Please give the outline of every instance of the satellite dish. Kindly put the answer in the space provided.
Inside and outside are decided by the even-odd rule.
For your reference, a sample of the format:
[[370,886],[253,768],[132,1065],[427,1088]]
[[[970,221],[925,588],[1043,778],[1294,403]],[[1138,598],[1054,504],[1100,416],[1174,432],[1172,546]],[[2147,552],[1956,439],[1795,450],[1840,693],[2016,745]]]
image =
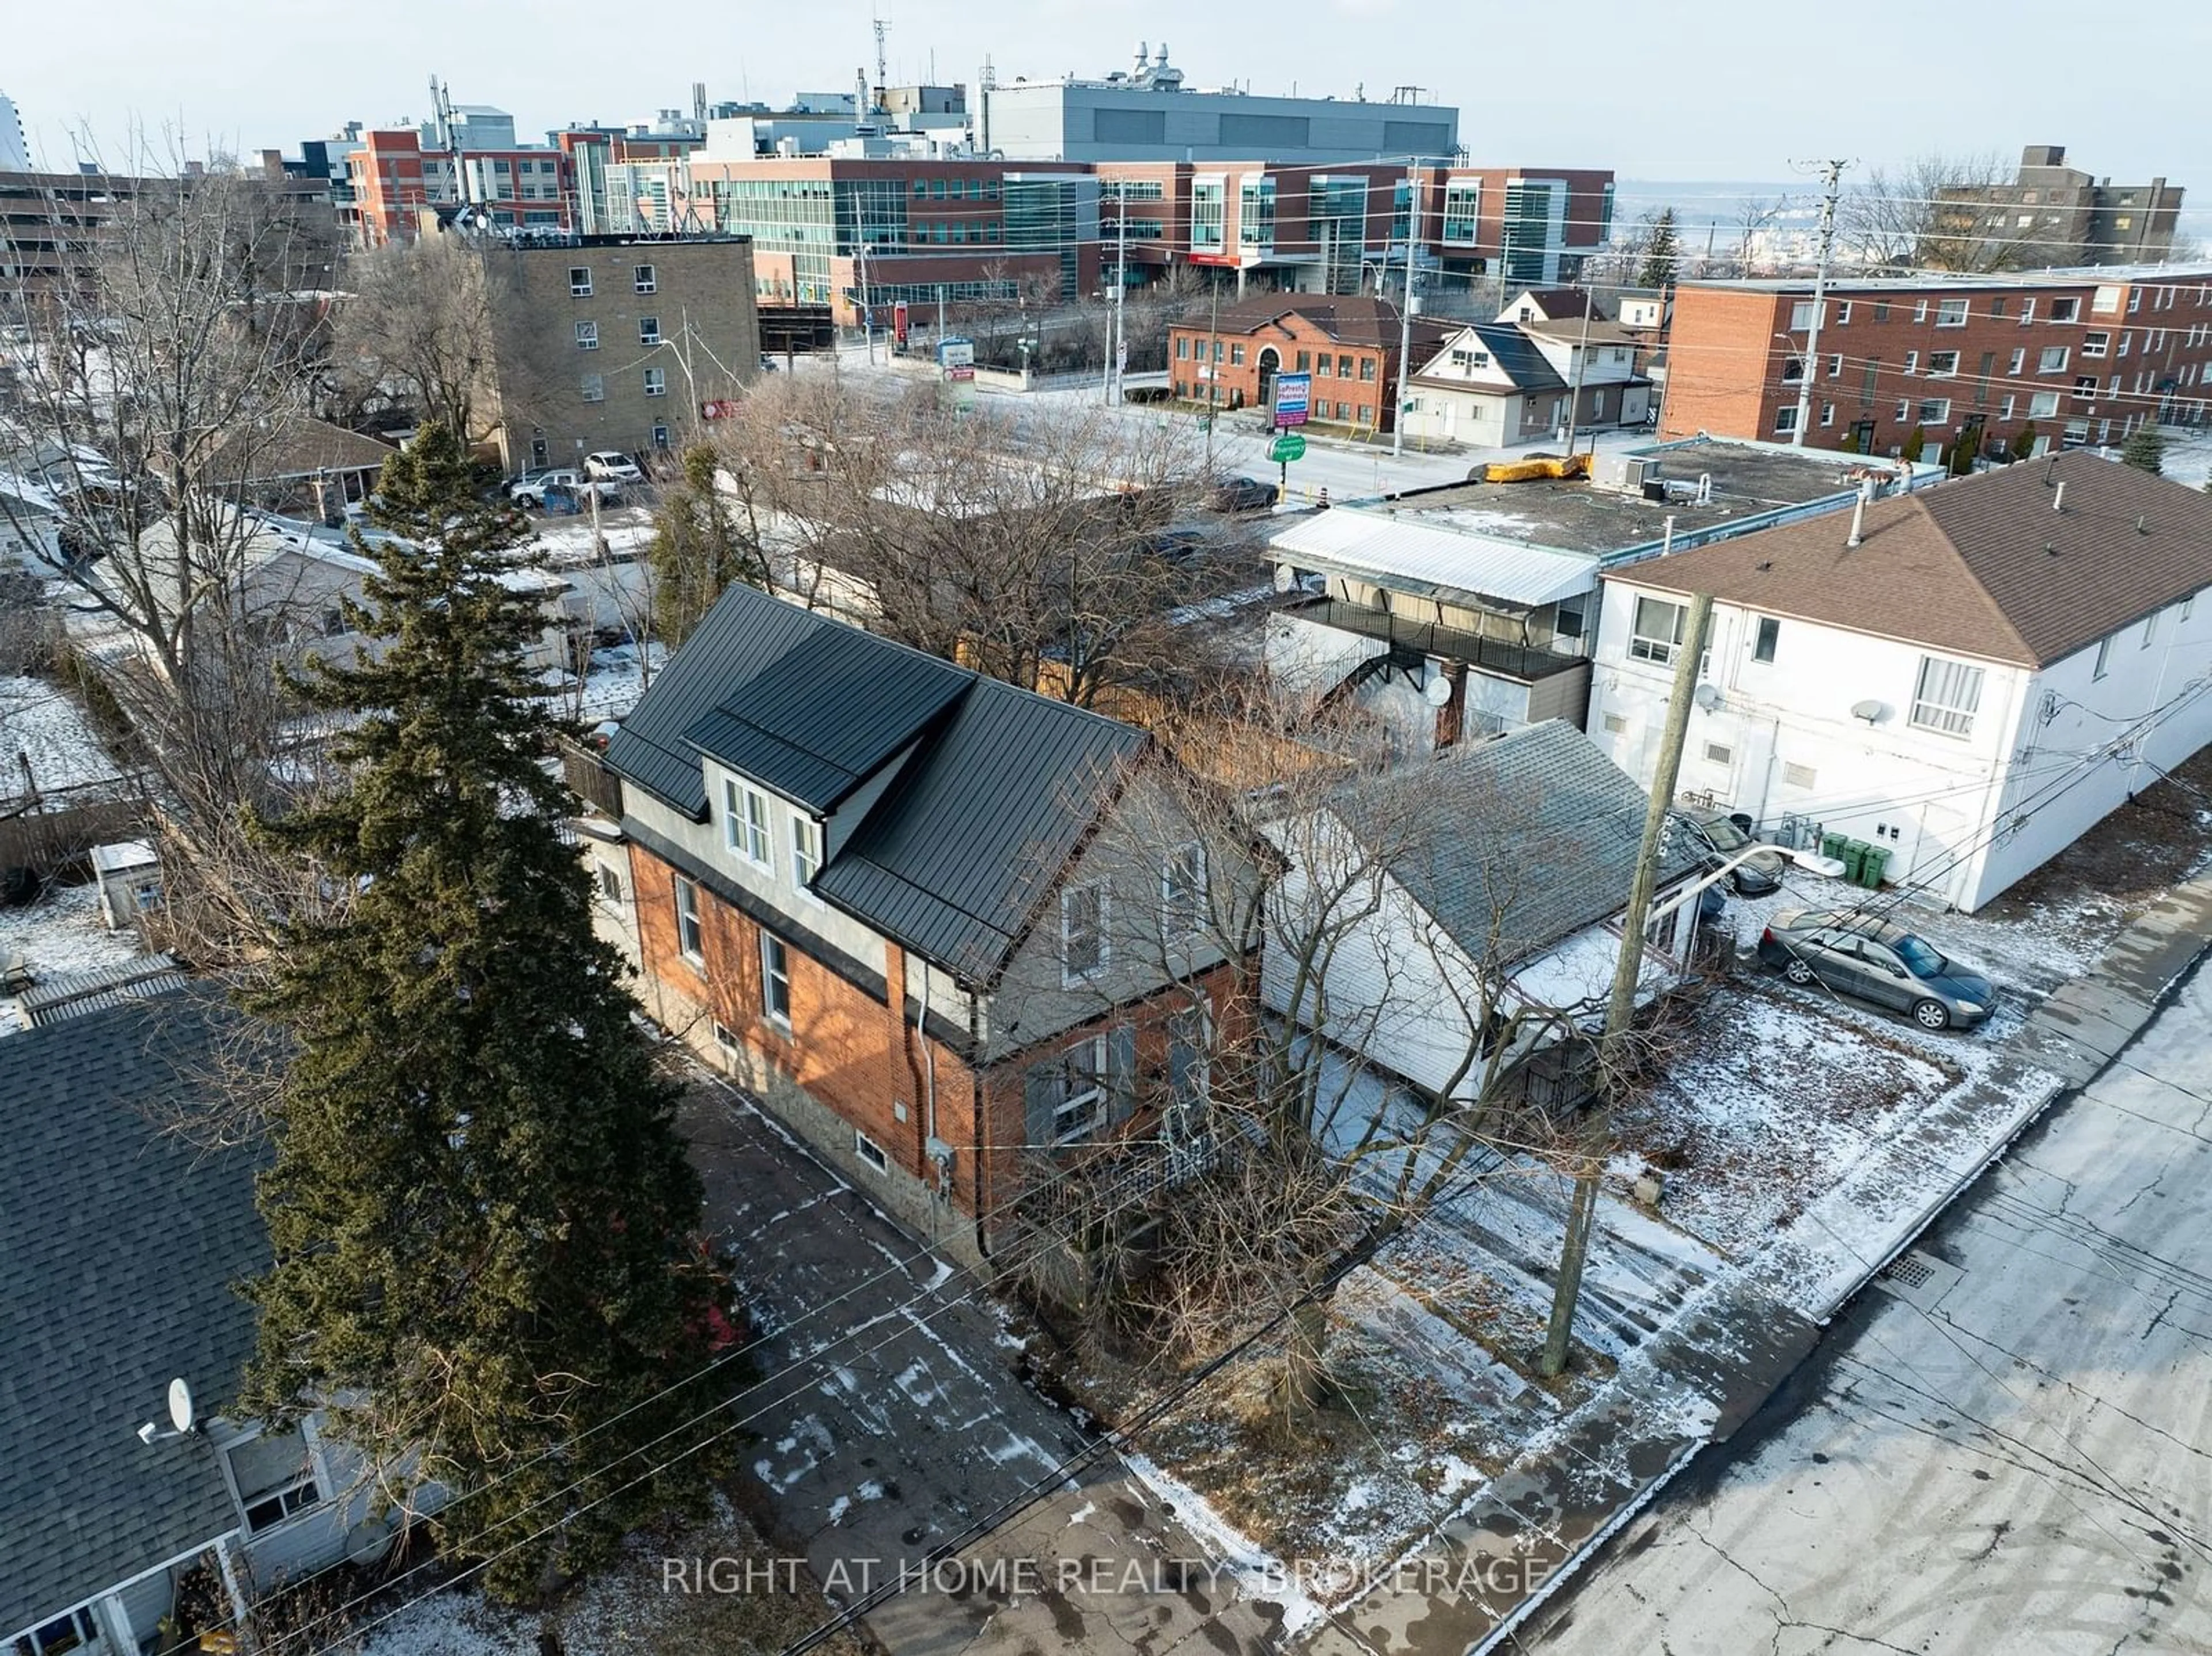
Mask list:
[[1723,701],[1722,693],[1711,683],[1698,683],[1693,692],[1693,699],[1698,708],[1710,712],[1719,707]]
[[1431,705],[1442,707],[1452,701],[1453,687],[1450,679],[1441,673],[1430,676],[1422,690],[1423,698]]
[[170,1382],[167,1395],[168,1413],[173,1429],[179,1434],[187,1434],[193,1430],[196,1422],[196,1407],[190,1386],[185,1379],[178,1376]]
[[1871,725],[1881,719],[1888,711],[1885,704],[1877,700],[1865,700],[1854,704],[1850,710],[1851,715]]

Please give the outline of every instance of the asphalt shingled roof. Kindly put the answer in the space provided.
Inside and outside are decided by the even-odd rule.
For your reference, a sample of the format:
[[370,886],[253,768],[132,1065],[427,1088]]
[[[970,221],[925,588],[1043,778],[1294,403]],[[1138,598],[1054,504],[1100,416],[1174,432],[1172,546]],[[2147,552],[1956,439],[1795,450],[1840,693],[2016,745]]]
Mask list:
[[[1620,912],[1626,901],[1650,801],[1647,793],[1572,725],[1554,719],[1490,740],[1455,746],[1427,764],[1395,773],[1381,786],[1364,781],[1339,795],[1338,811],[1353,834],[1384,852],[1387,867],[1411,896],[1478,965],[1513,966]],[[1700,861],[1686,834],[1671,831],[1662,842],[1659,885],[1691,872]]]
[[1720,602],[1911,642],[1943,652],[2032,667],[2045,666],[2212,584],[2212,495],[2081,450],[1876,501],[1866,508],[1862,544],[1848,547],[1850,518],[1838,513],[1770,529],[1630,567],[1613,577],[1631,585],[1679,592],[1705,591]]
[[708,814],[700,760],[707,755],[820,813],[889,763],[904,767],[834,851],[814,881],[817,893],[888,937],[972,983],[994,981],[1128,766],[1150,747],[1144,731],[976,674],[747,587],[728,590],[609,741],[606,761],[621,776],[697,822]]
[[257,1160],[249,1151],[204,1151],[157,1125],[161,1109],[191,1092],[232,1013],[209,998],[185,992],[100,1010],[0,1040],[0,1141],[7,1143],[9,1196],[0,1208],[0,1635],[26,1626],[237,1528],[240,1520],[212,1449],[203,1436],[140,1442],[136,1429],[149,1418],[167,1431],[166,1398],[173,1377],[187,1380],[203,1419],[232,1399],[255,1336],[254,1312],[232,1285],[265,1267],[270,1248],[252,1196]]

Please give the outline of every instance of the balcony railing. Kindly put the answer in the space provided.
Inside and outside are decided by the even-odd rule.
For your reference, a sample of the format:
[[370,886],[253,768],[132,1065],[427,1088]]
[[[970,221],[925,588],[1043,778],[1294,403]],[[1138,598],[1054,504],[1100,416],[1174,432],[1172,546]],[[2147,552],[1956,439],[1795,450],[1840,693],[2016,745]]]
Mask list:
[[1303,618],[1448,660],[1456,661],[1527,683],[1585,665],[1588,658],[1506,641],[1437,624],[1413,622],[1387,612],[1324,597],[1299,606],[1291,611]]

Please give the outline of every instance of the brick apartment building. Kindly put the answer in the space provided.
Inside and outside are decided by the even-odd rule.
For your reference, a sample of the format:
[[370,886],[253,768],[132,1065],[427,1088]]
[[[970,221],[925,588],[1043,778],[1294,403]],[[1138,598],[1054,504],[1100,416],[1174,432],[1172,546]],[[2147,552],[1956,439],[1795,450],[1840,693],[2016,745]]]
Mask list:
[[1167,763],[1142,731],[913,651],[746,587],[728,591],[610,741],[605,763],[622,780],[621,823],[648,1010],[668,1028],[758,1091],[772,1110],[871,1195],[939,1241],[976,1253],[1044,1153],[1062,1155],[1141,1120],[1168,1140],[1196,1131],[1212,1034],[1242,1027],[1231,968],[1199,926],[1209,868],[1220,878],[1241,851],[1201,843],[1150,768]]
[[639,239],[580,237],[558,245],[492,241],[484,246],[496,318],[495,382],[502,457],[509,469],[575,464],[582,453],[606,448],[639,454],[680,447],[704,418],[707,406],[735,397],[759,375],[760,339],[750,245],[742,238]]
[[[1170,326],[1168,367],[1176,397],[1224,410],[1272,406],[1276,378],[1282,373],[1310,373],[1310,423],[1386,431],[1393,428],[1401,321],[1397,306],[1374,298],[1280,293],[1253,295]],[[1417,315],[1410,329],[1414,362],[1426,361],[1454,330],[1451,325]]]
[[410,129],[366,130],[344,161],[351,200],[349,221],[357,240],[368,246],[416,236],[425,212],[439,209],[449,214],[465,204],[489,222],[512,228],[558,233],[574,227],[571,205],[573,182],[564,152],[554,147],[514,144],[497,148],[426,149],[421,131]]
[[1676,289],[1661,432],[1790,441],[1796,434],[1801,388],[1810,379],[1811,413],[1802,440],[1809,446],[1893,456],[1917,428],[1929,459],[1963,441],[1978,453],[2010,446],[2028,427],[2033,449],[2117,442],[2143,421],[2197,424],[2212,397],[2212,265],[2168,265],[1975,276],[1925,276],[1831,282],[1814,359],[1808,361],[1814,305],[1808,280],[1686,282]]

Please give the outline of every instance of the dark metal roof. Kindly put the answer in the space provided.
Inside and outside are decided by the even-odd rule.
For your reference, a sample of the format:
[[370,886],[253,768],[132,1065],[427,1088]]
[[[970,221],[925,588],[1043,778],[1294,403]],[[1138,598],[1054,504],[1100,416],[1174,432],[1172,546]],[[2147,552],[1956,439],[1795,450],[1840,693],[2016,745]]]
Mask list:
[[240,1520],[211,1448],[201,1436],[141,1443],[135,1429],[150,1418],[167,1429],[166,1392],[172,1377],[185,1378],[204,1418],[230,1400],[254,1341],[255,1315],[231,1283],[265,1267],[270,1250],[252,1198],[257,1156],[245,1151],[206,1152],[157,1126],[161,1111],[194,1090],[234,1016],[210,997],[175,994],[87,1015],[0,1040],[0,1139],[7,1143],[9,1197],[0,1210],[0,1635],[26,1626],[238,1527]]
[[830,809],[856,782],[913,740],[959,695],[972,676],[963,670],[747,588],[733,588],[717,604],[609,740],[606,763],[626,779],[696,820],[705,816],[708,806],[700,756],[702,752],[817,810]]
[[154,954],[83,972],[46,978],[20,997],[21,1008],[33,1027],[47,1025],[130,999],[144,998],[184,986],[188,980],[167,954]]
[[814,891],[884,935],[974,983],[994,980],[1103,808],[1123,767],[1149,747],[1145,733],[1081,709],[978,675],[749,589],[732,588],[671,662],[609,743],[607,763],[625,778],[696,821],[708,810],[700,758],[703,753],[817,811],[827,811],[912,743],[914,759],[853,828],[816,877]]
[[[1432,762],[1348,788],[1339,796],[1339,811],[1353,832],[1376,846],[1392,876],[1479,966],[1510,967],[1621,911],[1626,901],[1649,804],[1646,792],[1572,725],[1550,719],[1486,742],[1453,748]],[[1698,857],[1686,834],[1674,831],[1663,840],[1658,880],[1662,885],[1694,869]]]
[[992,680],[977,678],[949,726],[817,877],[817,890],[894,938],[973,982],[994,978],[1102,809],[1124,767],[1144,751],[1149,740],[1142,732],[1083,710]]

